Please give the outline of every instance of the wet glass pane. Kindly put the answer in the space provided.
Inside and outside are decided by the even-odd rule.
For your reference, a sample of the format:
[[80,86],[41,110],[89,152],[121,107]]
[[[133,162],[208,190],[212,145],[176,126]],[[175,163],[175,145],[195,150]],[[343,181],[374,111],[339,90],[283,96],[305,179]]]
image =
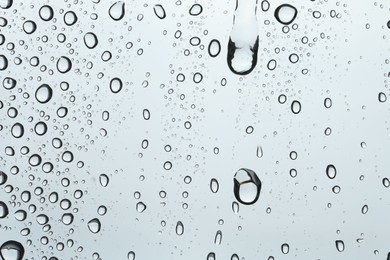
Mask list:
[[386,0],[339,0],[272,1],[268,0],[184,1],[47,0],[43,1],[0,0],[0,260],[40,259],[44,260],[67,259],[188,260],[370,259],[390,260],[390,233],[386,223],[390,211],[390,104],[388,100],[390,76],[390,2]]

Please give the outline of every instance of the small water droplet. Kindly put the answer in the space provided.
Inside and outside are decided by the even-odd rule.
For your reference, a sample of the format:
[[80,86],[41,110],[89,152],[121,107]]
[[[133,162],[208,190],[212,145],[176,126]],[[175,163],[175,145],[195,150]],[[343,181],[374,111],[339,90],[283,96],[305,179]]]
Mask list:
[[93,219],[88,222],[88,226],[89,230],[93,233],[97,233],[99,232],[101,228],[101,224],[99,220],[100,219],[95,218]]

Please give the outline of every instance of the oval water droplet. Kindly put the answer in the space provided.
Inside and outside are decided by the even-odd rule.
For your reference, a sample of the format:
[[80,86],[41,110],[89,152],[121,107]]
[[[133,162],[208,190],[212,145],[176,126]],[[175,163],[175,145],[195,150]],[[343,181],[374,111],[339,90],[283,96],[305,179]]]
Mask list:
[[115,94],[121,91],[122,87],[122,81],[118,78],[113,78],[110,82],[110,90]]
[[109,9],[109,14],[111,18],[115,21],[119,21],[120,20],[124,17],[125,13],[125,3],[121,1],[116,1]]
[[208,52],[211,57],[213,57],[213,58],[218,56],[221,50],[221,46],[220,42],[216,39],[214,39],[210,41],[208,48]]
[[339,252],[343,252],[345,248],[344,242],[341,240],[337,240],[335,241],[336,247],[336,248]]
[[214,252],[210,252],[207,256],[206,260],[216,260],[216,254]]
[[282,253],[284,254],[288,254],[289,252],[289,245],[287,243],[283,243],[285,244],[282,244],[281,249]]
[[130,251],[127,256],[128,260],[135,260],[135,253],[132,251]]
[[91,49],[95,48],[98,44],[98,39],[97,37],[94,33],[90,32],[89,32],[84,35],[84,42],[87,47],[87,48]]
[[35,97],[38,102],[43,104],[49,102],[52,97],[53,93],[52,89],[49,85],[45,84],[43,84],[36,90],[35,95]]
[[261,146],[259,145],[257,146],[256,155],[258,158],[262,158],[263,156],[263,150]]
[[67,26],[71,26],[75,24],[77,22],[78,18],[74,12],[73,11],[69,11],[64,14],[64,22]]
[[300,113],[301,109],[301,103],[299,101],[295,100],[294,100],[291,105],[291,111],[295,114],[296,114]]
[[140,213],[144,212],[146,210],[147,206],[142,202],[138,202],[136,205],[136,210]]
[[72,63],[70,59],[68,57],[62,56],[58,59],[57,64],[57,70],[61,73],[66,73],[70,71],[72,67]]
[[239,75],[246,75],[253,71],[257,63],[257,57],[259,45],[258,28],[258,24],[256,16],[256,9],[257,1],[246,1],[238,0],[236,3],[236,9],[234,14],[233,25],[228,44],[227,61],[229,67],[232,72]]
[[7,216],[9,213],[8,207],[7,206],[4,202],[0,201],[0,219],[7,217]]
[[364,205],[361,210],[362,214],[366,214],[368,211],[368,205]]
[[95,218],[93,219],[88,222],[88,226],[89,230],[93,233],[97,233],[99,232],[101,228],[101,224],[99,219]]
[[184,226],[182,222],[180,221],[178,221],[176,225],[176,229],[174,230],[176,230],[176,234],[180,236],[183,235],[184,231]]
[[17,82],[15,79],[9,77],[5,77],[3,81],[3,87],[8,90],[10,90],[14,88],[16,86]]
[[39,15],[42,20],[45,21],[50,21],[54,16],[54,12],[51,6],[47,5],[43,5],[40,9],[39,11]]
[[216,233],[215,237],[214,242],[216,245],[220,245],[222,241],[222,231],[220,230],[219,229]]
[[156,16],[160,19],[164,19],[166,17],[166,13],[164,7],[162,5],[158,4],[156,4],[153,9],[154,9],[154,12]]
[[212,178],[210,182],[210,188],[213,193],[217,193],[219,189],[219,184],[217,180],[213,178]]
[[249,169],[243,168],[236,172],[234,179],[234,194],[237,200],[241,203],[246,205],[250,205],[255,203],[258,199],[261,191],[262,184],[260,180],[254,171]]
[[196,4],[192,5],[192,6],[189,11],[189,14],[193,16],[197,16],[202,13],[203,9],[203,7],[199,4]]
[[275,11],[274,15],[277,21],[285,25],[288,25],[292,23],[295,19],[297,15],[297,10],[294,6],[287,4],[283,4],[281,5],[275,9]]
[[18,138],[22,137],[24,133],[24,129],[23,125],[19,123],[16,123],[12,126],[11,131],[12,135],[16,138]]
[[334,179],[336,177],[337,171],[334,165],[332,164],[331,164],[327,166],[326,169],[326,175],[329,177],[327,178]]
[[101,174],[99,177],[100,184],[104,187],[106,187],[108,185],[109,181],[109,179],[107,175],[105,174]]
[[25,252],[24,248],[21,243],[18,242],[13,240],[9,240],[1,245],[0,248],[0,256],[5,260],[22,260]]
[[34,33],[36,31],[37,27],[35,22],[30,20],[23,22],[23,29],[25,33],[30,34]]

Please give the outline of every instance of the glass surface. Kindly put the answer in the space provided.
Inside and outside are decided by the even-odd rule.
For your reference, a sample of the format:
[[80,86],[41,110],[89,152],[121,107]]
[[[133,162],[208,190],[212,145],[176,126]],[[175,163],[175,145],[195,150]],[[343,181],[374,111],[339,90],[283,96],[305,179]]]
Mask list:
[[390,108],[388,99],[390,71],[390,0],[305,0],[149,1],[64,0],[52,1],[0,0],[0,260],[40,259],[217,260],[341,259],[390,259],[390,230],[386,223],[390,210]]

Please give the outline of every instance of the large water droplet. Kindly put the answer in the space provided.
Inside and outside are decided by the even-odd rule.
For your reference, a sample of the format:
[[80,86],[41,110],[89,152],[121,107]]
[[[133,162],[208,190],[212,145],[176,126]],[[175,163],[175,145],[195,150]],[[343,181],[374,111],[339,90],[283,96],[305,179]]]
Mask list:
[[197,16],[202,13],[203,9],[203,7],[199,4],[196,4],[192,5],[192,6],[189,11],[189,14],[193,16]]
[[233,25],[228,44],[227,62],[230,69],[233,73],[240,75],[247,75],[254,69],[257,63],[257,56],[259,44],[258,31],[258,24],[256,16],[256,1],[249,1],[237,0],[236,5],[236,9],[234,14]]
[[337,171],[334,165],[332,164],[331,164],[327,166],[326,169],[326,174],[330,179],[334,179],[336,177]]
[[121,20],[124,17],[125,13],[125,3],[121,1],[117,1],[110,7],[109,12],[110,17],[114,20],[117,21]]
[[146,206],[143,202],[138,202],[136,205],[136,210],[140,213],[144,212],[145,211],[147,207]]
[[24,129],[23,125],[19,123],[16,123],[12,126],[11,131],[12,135],[16,138],[18,138],[22,137],[24,133]]
[[9,240],[1,245],[0,250],[0,256],[5,260],[22,260],[24,255],[24,248],[21,243],[17,242],[18,241]]
[[344,242],[341,240],[337,240],[335,241],[336,247],[336,248],[339,252],[343,252],[345,248]]
[[50,21],[54,16],[54,12],[51,6],[47,5],[45,5],[41,7],[39,11],[39,15],[42,20],[46,21]]
[[43,103],[47,103],[52,97],[53,92],[51,87],[50,86],[46,84],[42,84],[36,91],[35,93],[35,97],[37,101],[43,104]]
[[182,222],[180,221],[178,221],[176,225],[176,234],[180,236],[184,233],[184,226]]
[[285,244],[282,244],[281,249],[282,253],[284,254],[288,254],[289,252],[289,245],[287,243],[283,243]]
[[158,4],[156,4],[153,9],[154,9],[154,12],[156,16],[160,19],[164,19],[166,16],[165,10],[162,5]]
[[115,94],[121,91],[123,85],[121,80],[118,78],[113,78],[110,82],[110,88],[112,92],[113,93]]
[[274,15],[278,22],[279,22],[285,25],[288,25],[294,21],[297,15],[297,10],[294,6],[287,4],[283,4],[276,8],[275,11]]
[[94,33],[90,32],[89,32],[84,35],[84,42],[87,47],[87,48],[92,49],[96,47],[98,43],[98,39],[96,35]]
[[219,184],[217,180],[213,178],[212,178],[210,182],[210,188],[213,193],[217,193],[219,189]]
[[222,241],[222,231],[218,230],[215,236],[214,242],[216,245],[220,245]]
[[8,208],[6,204],[4,202],[0,201],[0,219],[5,218],[9,213]]
[[216,260],[216,254],[214,252],[210,252],[207,256],[206,260]]
[[72,67],[72,63],[70,59],[68,57],[62,56],[58,59],[57,64],[57,70],[61,73],[66,73],[70,71]]
[[101,228],[101,224],[99,220],[100,219],[95,218],[93,219],[88,222],[88,226],[89,230],[93,233],[97,233],[99,232]]
[[249,169],[242,168],[235,173],[234,180],[234,194],[237,200],[241,203],[247,205],[254,204],[258,200],[260,193],[262,184],[255,172]]
[[216,39],[214,39],[210,41],[208,48],[208,52],[211,57],[217,57],[219,54],[221,50],[221,46],[220,42]]

